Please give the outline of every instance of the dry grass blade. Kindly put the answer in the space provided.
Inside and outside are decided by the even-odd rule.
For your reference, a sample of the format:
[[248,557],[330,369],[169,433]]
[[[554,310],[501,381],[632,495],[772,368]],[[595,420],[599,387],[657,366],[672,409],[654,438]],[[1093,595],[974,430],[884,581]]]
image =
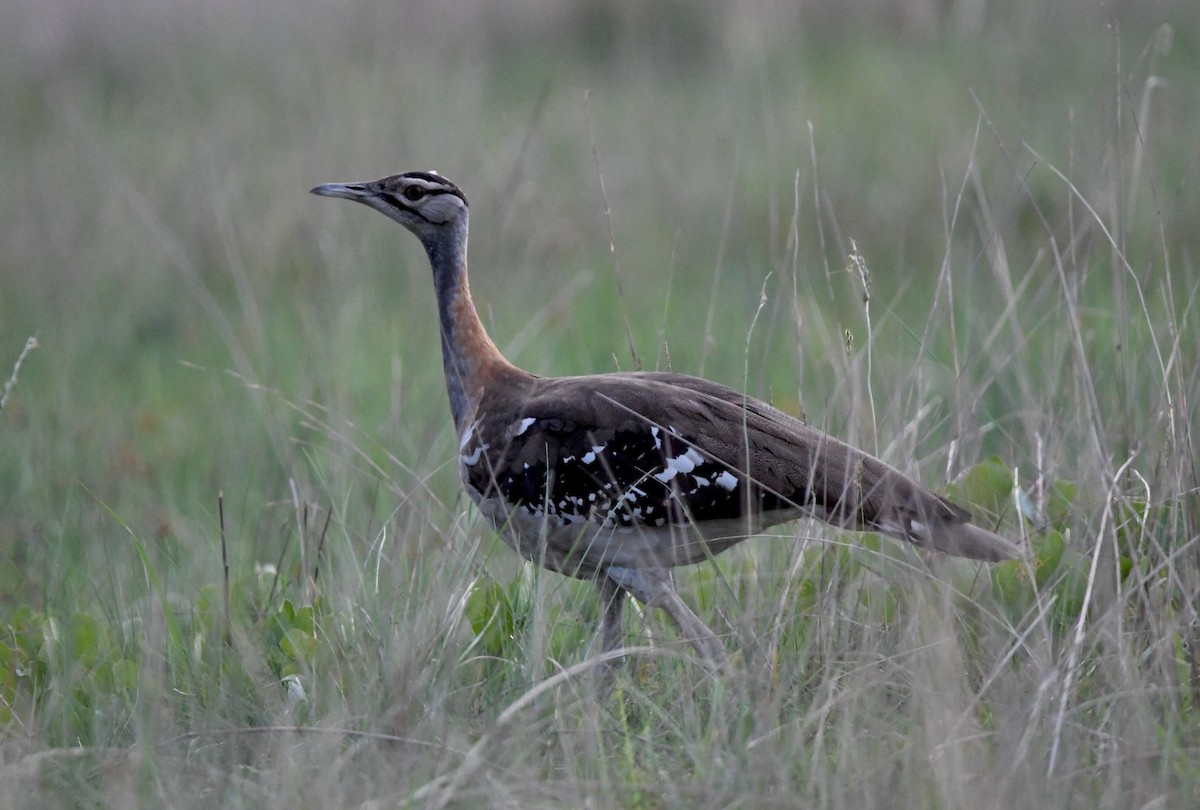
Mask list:
[[5,406],[13,389],[17,384],[19,372],[28,354],[39,346],[38,342],[35,337],[29,337],[24,347],[18,356],[14,364],[11,374],[0,391],[0,412],[3,412]]

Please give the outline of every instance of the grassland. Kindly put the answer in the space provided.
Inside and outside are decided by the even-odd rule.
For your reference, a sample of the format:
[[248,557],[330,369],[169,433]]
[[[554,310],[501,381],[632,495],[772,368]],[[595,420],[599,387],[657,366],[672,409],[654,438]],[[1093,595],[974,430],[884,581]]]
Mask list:
[[[1200,539],[1196,428],[1199,397],[1200,15],[1186,4],[1020,3],[926,15],[919,3],[634,5],[528,0],[455,6],[14,1],[0,11],[0,381],[35,336],[0,412],[0,789],[12,807],[1025,807],[1162,808],[1200,805]],[[631,661],[612,696],[597,695],[586,661],[599,606],[590,586],[525,568],[483,527],[457,486],[427,266],[414,241],[376,215],[307,195],[310,186],[430,167],[461,184],[472,202],[472,282],[497,341],[515,363],[544,374],[669,367],[737,385],[879,454],[958,498],[1030,548],[1029,560],[989,570],[802,522],[681,575],[681,591],[734,650],[738,677],[712,678],[653,611],[629,620],[631,642],[651,648]]]

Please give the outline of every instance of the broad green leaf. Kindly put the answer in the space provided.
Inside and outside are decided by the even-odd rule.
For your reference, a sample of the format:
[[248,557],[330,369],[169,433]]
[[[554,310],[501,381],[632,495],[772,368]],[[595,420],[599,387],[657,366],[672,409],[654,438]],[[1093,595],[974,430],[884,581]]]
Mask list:
[[1032,591],[1029,584],[1024,563],[1020,560],[1008,560],[991,567],[991,577],[994,595],[1010,611],[1010,615],[1018,615],[1022,612],[1032,596]]
[[1047,516],[1049,524],[1061,532],[1068,528],[1077,494],[1077,486],[1073,481],[1055,480],[1050,487],[1047,508]]
[[464,608],[465,615],[474,633],[480,638],[480,642],[484,650],[490,655],[500,655],[504,647],[513,636],[514,628],[514,620],[512,607],[503,587],[492,577],[484,576],[476,579],[469,589]]
[[960,491],[972,509],[983,511],[990,515],[1001,515],[1011,506],[1014,479],[1012,469],[998,456],[993,456],[978,463],[967,472],[961,484]]
[[1043,588],[1057,569],[1065,549],[1064,537],[1058,531],[1052,531],[1034,542],[1034,552],[1035,580],[1038,587]]

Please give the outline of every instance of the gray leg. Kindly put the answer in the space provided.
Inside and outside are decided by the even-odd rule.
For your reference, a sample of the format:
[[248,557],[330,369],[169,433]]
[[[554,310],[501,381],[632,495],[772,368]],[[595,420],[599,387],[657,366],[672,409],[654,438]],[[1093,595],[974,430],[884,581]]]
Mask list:
[[729,662],[724,646],[716,635],[708,627],[682,600],[675,589],[670,571],[664,568],[642,568],[636,569],[609,566],[608,576],[621,588],[648,606],[663,608],[672,619],[685,639],[692,644],[706,665],[715,669],[729,669]]
[[[623,608],[627,592],[613,580],[603,575],[597,580],[603,612],[601,628],[601,654],[608,653],[621,648],[624,635],[622,621]],[[606,694],[611,690],[616,669],[624,661],[618,659],[606,661],[599,668],[599,686],[602,694]]]
[[602,576],[597,583],[600,593],[601,604],[604,610],[601,629],[601,653],[607,653],[622,647],[623,637],[622,615],[626,592],[615,581],[606,576]]

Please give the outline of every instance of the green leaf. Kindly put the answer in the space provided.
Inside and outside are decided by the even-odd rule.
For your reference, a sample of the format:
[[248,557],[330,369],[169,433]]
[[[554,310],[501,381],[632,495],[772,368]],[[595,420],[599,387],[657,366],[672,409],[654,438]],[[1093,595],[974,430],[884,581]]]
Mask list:
[[1088,571],[1088,559],[1082,555],[1074,552],[1068,552],[1064,557],[1064,568],[1063,575],[1053,587],[1053,591],[1057,598],[1052,614],[1057,630],[1064,631],[1074,624],[1083,609],[1087,589]]
[[1077,496],[1078,488],[1074,482],[1061,480],[1056,480],[1051,484],[1047,506],[1047,517],[1050,524],[1060,531],[1065,531],[1069,526],[1069,522]]
[[728,579],[728,575],[719,568],[719,564],[710,563],[701,565],[693,570],[688,582],[688,588],[691,592],[696,607],[702,615],[711,613],[722,599],[722,593],[726,587],[724,581]]
[[316,632],[315,611],[313,605],[306,605],[295,611],[292,627],[302,632],[307,635],[315,636]]
[[548,661],[562,661],[579,655],[579,650],[586,646],[592,634],[583,624],[572,617],[561,617],[551,625],[548,646]]
[[7,726],[12,718],[12,707],[15,701],[18,678],[16,674],[19,664],[17,660],[19,653],[0,640],[0,728]]
[[883,583],[875,583],[864,586],[860,594],[861,602],[867,610],[871,624],[881,626],[889,626],[895,619],[897,614],[898,600],[892,588]]
[[1064,553],[1065,543],[1063,536],[1058,531],[1053,531],[1034,542],[1035,581],[1039,589],[1045,587],[1051,576],[1057,569]]
[[880,553],[883,547],[881,535],[874,532],[865,532],[858,539],[858,545],[862,548],[876,554]]
[[140,668],[136,662],[125,657],[112,662],[111,672],[115,688],[130,693],[135,692],[138,682]]
[[999,515],[1006,511],[1011,504],[1014,480],[1012,469],[998,456],[993,456],[978,463],[967,472],[960,486],[960,491],[968,506],[993,516]]
[[503,587],[493,577],[483,576],[478,578],[471,584],[464,606],[464,613],[472,629],[484,650],[490,655],[500,655],[504,647],[514,635],[514,618],[512,606]]
[[317,650],[317,637],[298,628],[294,628],[287,631],[280,643],[280,649],[292,660],[301,664],[308,662],[313,658]]
[[810,577],[806,577],[795,587],[794,592],[793,605],[796,612],[800,614],[806,614],[812,611],[817,606],[818,587],[816,582]]
[[78,611],[72,618],[68,626],[67,635],[68,652],[78,664],[87,670],[93,670],[104,657],[106,642],[103,629],[98,621],[89,614]]
[[1009,560],[990,567],[993,593],[999,602],[1007,608],[1011,616],[1019,616],[1032,599],[1032,590],[1029,584],[1024,563],[1020,560]]

